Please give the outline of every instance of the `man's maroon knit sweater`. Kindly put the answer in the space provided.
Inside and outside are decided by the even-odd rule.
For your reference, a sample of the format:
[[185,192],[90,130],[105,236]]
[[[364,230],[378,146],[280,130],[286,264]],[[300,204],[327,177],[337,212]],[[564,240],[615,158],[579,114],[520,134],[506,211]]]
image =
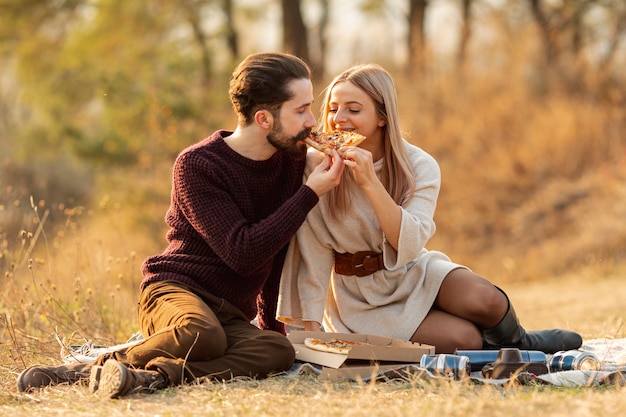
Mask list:
[[281,271],[287,244],[319,199],[312,189],[302,184],[304,162],[277,151],[269,160],[257,161],[248,159],[231,149],[222,139],[233,132],[217,131],[210,137],[182,151],[174,163],[171,203],[165,219],[170,228],[167,234],[168,247],[162,254],[147,258],[142,267],[144,277],[141,288],[154,281],[172,280],[181,282],[223,298],[240,308],[251,321],[258,314],[259,326],[284,332],[284,326],[274,319]]

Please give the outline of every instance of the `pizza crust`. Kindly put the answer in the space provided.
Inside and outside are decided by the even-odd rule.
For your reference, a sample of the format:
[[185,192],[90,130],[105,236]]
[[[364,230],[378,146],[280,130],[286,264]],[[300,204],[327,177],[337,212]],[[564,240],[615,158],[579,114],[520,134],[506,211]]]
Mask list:
[[334,353],[347,355],[349,352],[352,346],[358,345],[367,346],[371,346],[371,344],[362,342],[348,341],[348,340],[332,338],[327,341],[321,339],[311,338],[306,338],[304,341],[305,346],[311,349],[324,352]]

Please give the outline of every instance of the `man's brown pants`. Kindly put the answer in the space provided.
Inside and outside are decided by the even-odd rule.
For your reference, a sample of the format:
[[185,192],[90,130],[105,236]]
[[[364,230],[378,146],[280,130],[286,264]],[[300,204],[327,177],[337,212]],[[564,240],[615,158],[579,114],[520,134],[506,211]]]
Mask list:
[[168,376],[169,383],[173,385],[192,381],[200,376],[218,380],[225,380],[239,376],[260,378],[289,369],[295,359],[295,352],[289,341],[281,333],[256,328],[240,310],[227,301],[207,293],[203,293],[178,282],[166,281],[149,284],[141,293],[138,305],[138,315],[141,332],[146,338],[137,344],[121,350],[103,355],[97,359],[96,364],[101,365],[108,359],[112,358],[133,367],[160,371]]

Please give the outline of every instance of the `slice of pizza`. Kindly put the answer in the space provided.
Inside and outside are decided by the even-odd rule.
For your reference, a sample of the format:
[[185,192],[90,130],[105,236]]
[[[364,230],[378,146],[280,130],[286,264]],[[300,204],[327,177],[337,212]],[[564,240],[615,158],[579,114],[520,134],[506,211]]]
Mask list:
[[305,346],[318,351],[342,354],[347,355],[352,347],[356,345],[367,346],[371,346],[371,344],[362,342],[348,341],[348,340],[332,338],[327,341],[321,339],[311,338],[306,338],[304,341]]
[[356,132],[343,130],[338,130],[328,133],[313,131],[310,136],[304,139],[305,142],[314,148],[326,154],[330,154],[333,149],[338,149],[344,146],[357,146],[366,139],[366,137]]

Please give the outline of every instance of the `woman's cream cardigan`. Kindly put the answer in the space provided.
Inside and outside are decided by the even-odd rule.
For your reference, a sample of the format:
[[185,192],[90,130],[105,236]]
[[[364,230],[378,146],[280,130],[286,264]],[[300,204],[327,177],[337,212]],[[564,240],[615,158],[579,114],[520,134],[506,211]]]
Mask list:
[[[440,169],[435,159],[418,147],[405,142],[416,180],[416,189],[412,198],[402,205],[402,216],[398,252],[386,242],[370,203],[363,192],[354,184],[349,191],[351,204],[350,215],[338,220],[329,215],[333,208],[328,206],[328,201],[323,195],[290,243],[282,273],[277,318],[290,326],[303,327],[303,320],[311,320],[323,323],[325,330],[331,332],[366,333],[409,340],[433,305],[443,280],[450,271],[463,266],[453,263],[444,253],[426,250],[425,245],[435,232],[434,214],[441,182]],[[385,269],[364,277],[346,276],[333,273],[333,250],[339,252],[377,251],[383,253]],[[309,159],[305,176],[320,162],[321,156]],[[382,164],[382,159],[374,164],[379,176]]]

